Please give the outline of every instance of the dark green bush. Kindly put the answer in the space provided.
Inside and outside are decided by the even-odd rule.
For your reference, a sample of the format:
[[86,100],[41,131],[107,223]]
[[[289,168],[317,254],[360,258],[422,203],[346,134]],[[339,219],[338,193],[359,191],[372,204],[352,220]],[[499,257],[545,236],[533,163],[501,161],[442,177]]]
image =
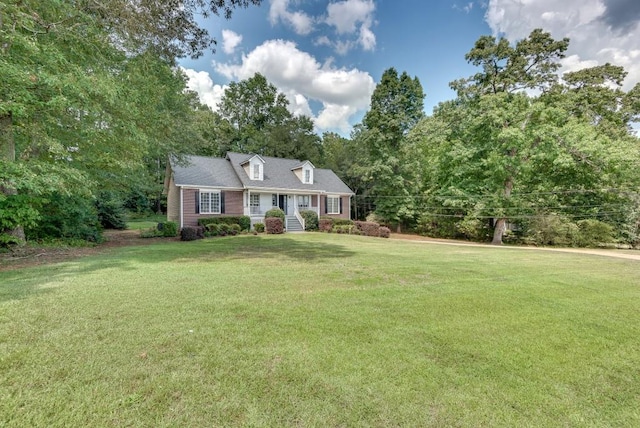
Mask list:
[[[283,210],[279,208],[276,207],[269,210],[265,213],[265,219],[268,218],[279,218],[281,219],[283,224],[284,224],[285,218],[285,214]],[[267,229],[268,231],[268,226]]]
[[233,224],[229,226],[229,234],[233,236],[234,236],[241,232],[242,230],[239,224]]
[[263,233],[265,230],[265,224],[263,223],[255,223],[254,226],[254,230],[259,233]]
[[198,224],[205,227],[210,224],[225,224],[227,225],[236,224],[240,225],[241,229],[246,231],[250,230],[250,216],[221,216],[219,217],[212,217],[202,218],[198,219]]
[[177,222],[169,221],[163,223],[162,232],[162,236],[167,237],[176,237],[178,234],[178,226]]
[[210,223],[205,226],[205,236],[207,237],[211,237],[218,236],[219,234],[219,224],[215,223]]
[[597,247],[602,245],[614,243],[615,242],[614,233],[614,228],[610,225],[601,221],[593,219],[587,219],[576,222],[579,230],[579,235],[578,242],[580,246],[587,247]]
[[96,203],[96,207],[99,221],[103,228],[108,229],[115,229],[122,230],[126,229],[126,212],[123,203],[123,201],[115,192],[103,191],[98,196]]
[[25,233],[28,240],[44,240],[52,238],[73,239],[80,239],[91,242],[102,242],[101,227],[95,205],[92,199],[82,196],[65,196],[57,193],[49,196],[48,200],[41,202],[43,206],[39,207],[40,217],[37,221],[29,222],[25,228]]
[[318,216],[316,212],[311,210],[304,210],[300,212],[301,217],[304,219],[305,223],[305,230],[309,231],[318,229]]
[[577,225],[565,217],[555,214],[543,214],[533,218],[526,226],[524,242],[528,244],[539,245],[572,246],[578,246],[580,231]]
[[265,226],[267,234],[282,234],[284,231],[284,224],[283,220],[277,217],[269,217],[265,219]]
[[186,226],[181,229],[180,234],[182,241],[191,241],[204,238],[204,228],[201,226]]

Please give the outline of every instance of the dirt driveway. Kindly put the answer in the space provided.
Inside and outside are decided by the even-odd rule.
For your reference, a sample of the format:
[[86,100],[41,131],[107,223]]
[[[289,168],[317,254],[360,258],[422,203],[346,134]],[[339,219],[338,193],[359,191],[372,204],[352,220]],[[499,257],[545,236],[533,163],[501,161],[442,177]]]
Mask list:
[[541,247],[519,246],[495,246],[488,244],[477,243],[462,241],[439,239],[425,237],[417,235],[399,234],[391,234],[390,239],[407,240],[432,244],[466,246],[485,247],[489,248],[509,250],[531,250],[542,251],[565,252],[585,254],[595,255],[618,258],[628,259],[640,261],[640,250],[627,250],[605,249],[577,248],[563,248]]

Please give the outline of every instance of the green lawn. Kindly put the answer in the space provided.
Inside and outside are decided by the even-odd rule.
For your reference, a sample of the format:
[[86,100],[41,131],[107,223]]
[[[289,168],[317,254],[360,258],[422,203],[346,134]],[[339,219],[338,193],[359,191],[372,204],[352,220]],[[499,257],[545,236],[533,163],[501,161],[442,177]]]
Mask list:
[[144,229],[155,228],[158,223],[165,222],[167,221],[167,216],[163,214],[155,214],[147,216],[140,218],[135,218],[127,220],[127,229],[138,230]]
[[523,427],[640,426],[640,262],[596,256],[484,247],[451,246],[317,233],[274,236],[247,236],[129,247],[67,263],[0,273],[0,427],[77,427],[342,426],[490,426]]

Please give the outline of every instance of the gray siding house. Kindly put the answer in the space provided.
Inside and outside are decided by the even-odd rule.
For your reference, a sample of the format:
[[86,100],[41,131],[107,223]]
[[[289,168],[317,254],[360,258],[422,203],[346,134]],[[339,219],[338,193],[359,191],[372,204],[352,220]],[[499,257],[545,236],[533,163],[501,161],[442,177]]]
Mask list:
[[304,161],[230,152],[223,158],[188,156],[181,161],[170,159],[165,182],[165,192],[167,196],[167,220],[177,222],[180,227],[197,225],[198,218],[231,215],[249,215],[253,224],[264,221],[264,213],[274,207],[280,207],[286,214],[286,226],[288,230],[299,230],[305,224],[299,213],[304,210],[314,210],[321,216],[327,216],[350,219],[352,191],[332,170],[316,168],[310,161]]

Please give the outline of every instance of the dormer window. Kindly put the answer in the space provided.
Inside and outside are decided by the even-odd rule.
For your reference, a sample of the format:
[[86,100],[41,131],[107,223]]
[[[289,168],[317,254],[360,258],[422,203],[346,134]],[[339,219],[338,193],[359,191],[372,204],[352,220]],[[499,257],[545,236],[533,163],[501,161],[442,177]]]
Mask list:
[[304,161],[304,162],[292,168],[292,170],[299,180],[304,184],[314,184],[314,165],[308,161]]
[[257,155],[253,155],[253,156],[240,163],[244,170],[250,180],[257,181],[264,181],[264,167],[265,161],[261,156]]

